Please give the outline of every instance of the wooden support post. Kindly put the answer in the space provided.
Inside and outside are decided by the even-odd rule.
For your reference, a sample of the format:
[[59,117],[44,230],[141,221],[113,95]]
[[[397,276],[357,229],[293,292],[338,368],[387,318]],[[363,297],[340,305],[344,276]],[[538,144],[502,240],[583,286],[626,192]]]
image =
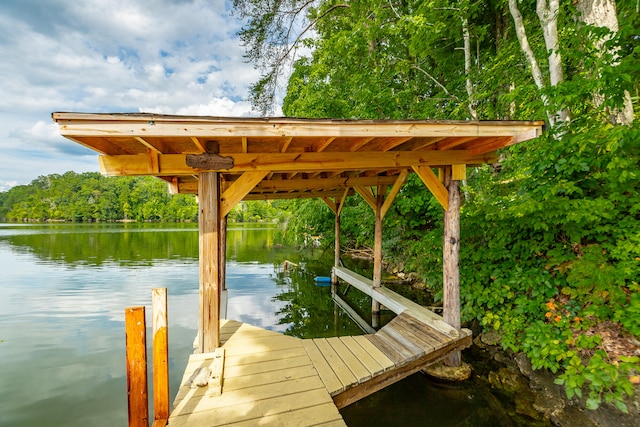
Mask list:
[[128,422],[130,427],[148,427],[148,407],[147,374],[146,335],[145,310],[145,306],[138,306],[125,309],[126,356],[127,391],[128,393]]
[[[461,326],[460,321],[460,289],[459,266],[460,228],[460,181],[452,179],[452,167],[446,166],[444,174],[445,182],[448,192],[448,208],[444,214],[443,270],[443,285],[444,289],[443,302],[443,318],[446,323],[459,330]],[[461,362],[461,353],[458,351],[452,353],[445,359],[445,363],[451,366],[460,366]]]
[[[340,264],[340,247],[341,243],[340,236],[340,231],[341,227],[340,222],[340,213],[338,210],[335,214],[335,239],[334,243],[335,247],[334,254],[334,266],[339,268]],[[333,272],[331,278],[332,293],[337,292],[338,278]]]
[[226,215],[221,219],[220,238],[220,247],[221,245],[220,254],[220,282],[222,290],[226,290],[226,251],[227,229],[227,224],[228,216]]
[[167,310],[167,288],[154,288],[152,291],[152,325],[153,339],[152,343],[154,406],[154,422],[153,427],[158,427],[166,425],[170,411],[170,403],[168,359],[168,333]]
[[220,345],[220,330],[219,326],[220,312],[220,255],[221,245],[220,232],[219,197],[220,190],[219,181],[219,176],[217,172],[201,172],[199,176],[199,186],[198,190],[199,202],[199,251],[200,273],[200,314],[198,335],[199,339],[199,352],[204,353],[212,352]]
[[[381,286],[382,280],[382,259],[383,255],[382,250],[382,227],[383,223],[382,208],[384,201],[386,189],[386,186],[377,186],[377,192],[375,214],[374,247],[373,289]],[[372,326],[376,329],[379,325],[380,303],[372,299]]]

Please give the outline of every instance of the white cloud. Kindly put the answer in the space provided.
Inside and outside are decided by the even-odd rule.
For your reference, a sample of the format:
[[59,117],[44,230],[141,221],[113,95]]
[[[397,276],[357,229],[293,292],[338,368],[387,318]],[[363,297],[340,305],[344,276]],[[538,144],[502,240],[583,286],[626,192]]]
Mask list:
[[251,114],[251,107],[246,101],[249,85],[258,79],[258,72],[242,58],[244,51],[236,34],[241,24],[229,13],[230,3],[222,0],[73,0],[4,0],[0,5],[0,27],[11,30],[0,33],[0,74],[3,83],[0,87],[0,180],[1,189],[13,184],[25,184],[40,175],[63,172],[72,169],[78,172],[98,169],[95,155],[77,144],[60,137],[49,115],[55,111],[102,112],[149,112],[194,115],[245,116]]

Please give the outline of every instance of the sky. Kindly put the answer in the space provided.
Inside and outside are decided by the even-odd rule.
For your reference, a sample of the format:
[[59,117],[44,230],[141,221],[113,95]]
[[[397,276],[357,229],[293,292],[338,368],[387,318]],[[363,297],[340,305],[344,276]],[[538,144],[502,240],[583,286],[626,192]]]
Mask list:
[[243,58],[244,49],[237,35],[242,23],[232,13],[228,0],[0,0],[0,191],[6,191],[13,186],[27,184],[39,176],[74,171],[79,172],[99,171],[96,153],[60,136],[56,125],[51,118],[51,112],[144,112],[168,114],[235,116],[254,115],[247,100],[249,85],[259,79],[259,72]]

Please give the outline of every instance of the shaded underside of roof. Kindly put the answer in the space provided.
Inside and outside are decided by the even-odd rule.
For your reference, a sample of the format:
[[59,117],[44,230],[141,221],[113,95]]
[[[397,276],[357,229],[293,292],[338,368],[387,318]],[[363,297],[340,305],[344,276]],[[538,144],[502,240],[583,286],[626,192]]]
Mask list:
[[[99,153],[101,172],[109,176],[150,175],[166,180],[173,192],[197,193],[199,173],[206,170],[215,170],[221,173],[223,190],[241,179],[247,182],[242,185],[252,187],[243,200],[313,197],[343,197],[351,188],[394,184],[398,176],[423,169],[459,165],[473,166],[497,161],[497,150],[539,136],[543,129],[544,121],[528,121],[358,120],[176,116],[136,113],[103,114],[83,113],[52,113],[62,135]],[[191,156],[203,155],[226,160],[213,168],[194,167],[187,159]]]

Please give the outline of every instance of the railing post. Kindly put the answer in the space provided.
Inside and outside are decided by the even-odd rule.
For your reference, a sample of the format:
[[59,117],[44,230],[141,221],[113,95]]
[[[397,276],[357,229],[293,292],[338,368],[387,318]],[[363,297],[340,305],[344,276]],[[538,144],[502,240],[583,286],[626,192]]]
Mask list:
[[168,360],[168,339],[167,306],[167,288],[154,288],[152,291],[152,320],[153,340],[152,344],[153,360],[153,379],[154,401],[154,427],[164,426],[169,417],[169,383]]
[[128,395],[128,419],[130,427],[148,427],[148,407],[147,374],[146,335],[145,310],[145,306],[138,306],[125,309],[126,356],[127,389]]

